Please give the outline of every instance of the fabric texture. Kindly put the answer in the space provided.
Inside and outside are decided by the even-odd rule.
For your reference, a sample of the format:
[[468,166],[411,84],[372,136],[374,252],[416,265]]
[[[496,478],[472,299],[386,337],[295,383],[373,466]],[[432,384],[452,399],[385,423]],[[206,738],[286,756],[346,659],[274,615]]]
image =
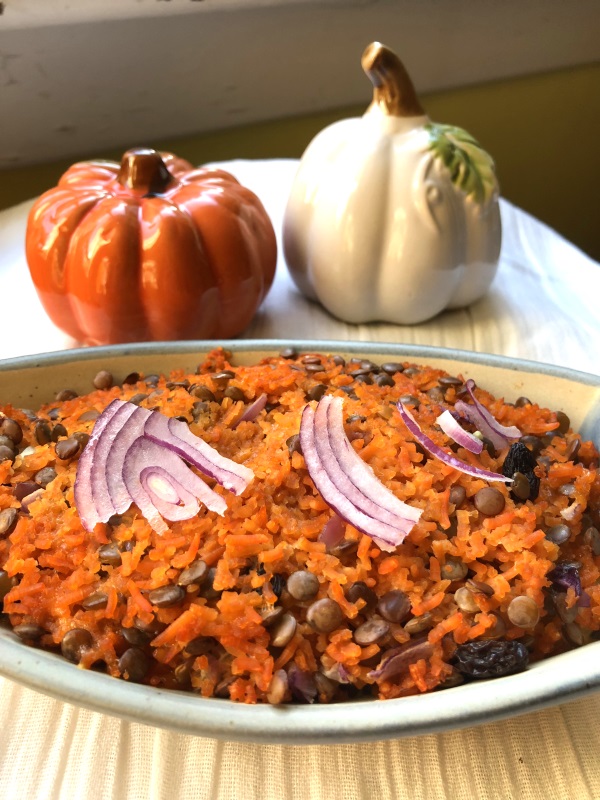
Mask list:
[[[499,722],[439,734],[367,744],[292,747],[218,742],[131,723],[65,704],[0,678],[0,718],[5,722],[0,742],[0,797],[15,800],[166,800],[176,797],[185,800],[394,800],[542,800],[600,799],[600,773],[597,757],[600,747],[600,695]],[[540,222],[502,200],[503,243],[500,267],[489,294],[469,309],[447,312],[428,322],[414,327],[379,324],[352,326],[335,319],[297,293],[287,273],[281,249],[275,285],[244,337],[325,339],[409,343],[508,355],[598,373],[600,266]],[[0,293],[18,297],[20,302],[3,304],[5,326],[16,333],[0,340],[0,359],[75,346],[44,315],[30,280],[25,262],[23,243],[29,202],[0,214]],[[232,172],[262,199],[279,235],[285,202],[297,163],[292,161],[227,162],[217,165]]]

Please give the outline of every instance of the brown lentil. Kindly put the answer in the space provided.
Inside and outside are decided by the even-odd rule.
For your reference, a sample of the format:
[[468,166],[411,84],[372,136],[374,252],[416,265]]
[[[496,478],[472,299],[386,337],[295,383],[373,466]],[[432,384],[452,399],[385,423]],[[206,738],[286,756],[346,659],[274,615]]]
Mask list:
[[181,572],[178,581],[179,586],[201,585],[207,576],[208,572],[208,567],[204,561],[198,559],[191,564]]
[[323,633],[330,633],[340,626],[344,618],[343,612],[338,604],[333,600],[329,598],[323,598],[312,603],[307,610],[307,622],[317,631]]
[[319,401],[325,394],[327,390],[327,386],[324,384],[316,384],[307,391],[307,399],[315,401]]
[[0,601],[3,601],[5,597],[17,583],[13,577],[9,577],[8,573],[4,570],[0,569]]
[[57,474],[56,470],[52,467],[44,467],[36,473],[34,477],[34,481],[40,486],[44,488],[56,478]]
[[151,604],[160,608],[164,608],[176,605],[182,602],[185,597],[185,591],[181,586],[175,585],[167,585],[153,590],[148,593],[148,599]]
[[469,613],[477,613],[480,609],[472,592],[467,588],[463,586],[456,590],[454,594],[454,599],[460,610]]
[[7,436],[15,445],[19,445],[23,438],[23,433],[20,424],[11,418],[5,417],[0,420],[0,435]]
[[118,663],[121,674],[124,679],[134,682],[141,682],[146,676],[150,667],[150,662],[148,657],[144,651],[137,647],[129,647],[120,658]]
[[10,507],[0,511],[0,536],[9,536],[14,530],[18,521],[18,509]]
[[345,593],[346,599],[350,602],[356,604],[360,600],[364,600],[364,610],[368,611],[373,609],[377,605],[378,597],[376,593],[362,581],[357,581],[352,584]]
[[0,445],[0,462],[8,460],[12,462],[16,457],[14,449],[4,445]]
[[30,494],[38,490],[39,488],[38,484],[31,480],[27,480],[17,484],[13,491],[15,498],[19,501],[21,501]]
[[46,632],[42,627],[34,623],[22,623],[14,627],[13,631],[18,637],[24,641],[38,641]]
[[108,601],[108,595],[101,592],[94,592],[84,599],[81,604],[84,609],[89,610],[96,610],[106,608]]
[[63,389],[56,394],[55,399],[58,402],[64,402],[77,398],[78,394],[75,390],[71,389]]
[[531,405],[531,403],[530,399],[524,396],[519,396],[515,402],[515,407],[519,408],[523,407],[527,405]]
[[390,590],[383,595],[379,600],[377,604],[377,608],[382,617],[390,622],[400,624],[410,615],[411,603],[409,597],[402,590]]
[[316,575],[306,570],[298,570],[290,575],[287,580],[286,585],[287,590],[292,597],[299,601],[305,601],[313,598],[318,593],[319,587],[319,581]]
[[447,556],[444,563],[441,567],[441,576],[443,580],[457,581],[462,579],[468,574],[468,568],[466,564],[460,560],[451,556]]
[[295,618],[292,614],[285,612],[270,630],[271,645],[275,647],[285,647],[291,640],[295,634],[297,626],[297,622]]
[[512,624],[522,628],[527,628],[534,627],[538,622],[540,615],[539,608],[533,599],[525,595],[513,598],[510,603],[507,610],[507,616]]
[[412,636],[422,632],[432,627],[434,623],[433,616],[430,612],[424,612],[426,613],[408,620],[404,625],[404,631]]
[[103,545],[98,549],[98,555],[101,563],[115,567],[120,566],[122,562],[121,554],[118,547],[114,542],[109,544]]
[[510,487],[511,493],[519,499],[524,501],[529,498],[531,489],[529,481],[526,476],[526,475],[521,472],[517,472],[513,474],[513,482]]
[[68,631],[64,636],[61,643],[61,651],[63,656],[68,660],[74,663],[79,663],[84,651],[92,647],[93,643],[93,636],[85,629],[79,628],[75,628]]
[[473,498],[475,508],[481,513],[487,516],[495,516],[499,514],[504,510],[505,504],[505,497],[499,490],[494,487],[484,487],[476,492]]
[[354,641],[361,646],[366,646],[378,643],[385,639],[388,635],[390,631],[390,627],[389,623],[382,619],[374,618],[365,622],[355,629],[353,635]]
[[380,369],[384,372],[391,375],[399,373],[403,371],[403,365],[398,362],[387,362],[381,365]]
[[556,419],[559,424],[558,428],[552,432],[555,435],[563,435],[569,431],[570,425],[570,419],[563,411],[558,411],[556,414]]
[[464,487],[460,485],[456,484],[451,487],[449,498],[449,502],[453,504],[458,509],[464,502],[466,498],[466,491]]
[[557,524],[548,529],[545,535],[548,540],[559,546],[565,543],[570,537],[571,532],[568,526],[564,524]]
[[61,460],[65,461],[74,457],[80,451],[80,442],[73,436],[56,443],[55,450],[57,457]]
[[267,694],[267,699],[270,704],[275,705],[279,705],[284,701],[288,688],[288,681],[287,674],[283,668],[274,672]]
[[95,421],[99,417],[100,413],[97,409],[90,409],[86,411],[78,417],[78,421],[82,422],[91,421]]
[[95,389],[102,390],[108,390],[113,386],[114,380],[112,373],[106,370],[100,370],[95,376],[93,380],[93,385]]
[[214,393],[206,386],[202,384],[194,384],[189,387],[188,391],[190,395],[199,399],[206,402],[215,402],[216,399]]
[[600,531],[594,526],[589,526],[584,533],[584,542],[590,546],[595,557],[596,556],[600,555]]
[[0,447],[4,447],[9,449],[12,453],[16,453],[17,447],[11,438],[5,435],[0,435]]
[[61,437],[68,437],[68,431],[62,423],[57,423],[52,430],[51,437],[53,442],[58,442]]

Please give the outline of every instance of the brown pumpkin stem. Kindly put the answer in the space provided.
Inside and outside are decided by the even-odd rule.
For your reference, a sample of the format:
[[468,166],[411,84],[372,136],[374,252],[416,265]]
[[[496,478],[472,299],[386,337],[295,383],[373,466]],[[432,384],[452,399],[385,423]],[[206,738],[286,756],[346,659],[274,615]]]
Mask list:
[[373,42],[365,49],[361,61],[363,69],[372,83],[374,88],[373,100],[370,108],[376,106],[387,115],[403,117],[420,116],[425,113],[418,97],[411,79],[403,64],[394,52],[379,42]]
[[172,181],[173,177],[164,163],[159,153],[152,149],[146,148],[135,148],[128,151],[123,155],[118,176],[118,181],[123,187],[149,195],[162,194]]

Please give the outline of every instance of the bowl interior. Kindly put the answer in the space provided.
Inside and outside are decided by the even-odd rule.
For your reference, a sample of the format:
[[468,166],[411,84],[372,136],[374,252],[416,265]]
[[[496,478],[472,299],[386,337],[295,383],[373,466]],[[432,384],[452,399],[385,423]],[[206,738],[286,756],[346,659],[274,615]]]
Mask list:
[[[0,674],[62,700],[118,716],[187,733],[221,738],[282,743],[338,742],[381,739],[456,728],[524,712],[576,697],[600,687],[599,642],[549,659],[520,674],[490,682],[473,683],[424,696],[383,702],[340,703],[334,706],[298,706],[282,708],[248,706],[132,684],[82,670],[52,654],[25,647],[9,629],[0,630]],[[569,414],[573,427],[600,444],[600,377],[501,357],[424,347],[321,341],[291,342],[225,342],[235,364],[250,364],[292,345],[301,352],[338,353],[348,358],[361,357],[381,362],[397,360],[438,366],[448,372],[475,379],[481,386],[511,402],[523,394],[535,402]],[[180,368],[193,372],[215,342],[149,344],[89,349],[0,361],[0,402],[33,409],[52,400],[57,392],[67,387],[84,394],[92,389],[92,379],[101,368],[112,372],[117,382],[133,371],[149,374]]]

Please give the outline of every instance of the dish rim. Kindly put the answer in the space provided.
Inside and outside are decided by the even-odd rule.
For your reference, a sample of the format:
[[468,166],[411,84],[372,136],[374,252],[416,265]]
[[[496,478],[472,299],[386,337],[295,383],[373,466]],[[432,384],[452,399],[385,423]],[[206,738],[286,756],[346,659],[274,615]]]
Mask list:
[[[523,673],[489,681],[474,682],[440,692],[385,701],[370,700],[344,702],[333,705],[291,706],[248,705],[122,681],[91,671],[82,670],[55,654],[25,646],[8,628],[0,628],[0,675],[59,700],[132,721],[194,735],[229,740],[279,744],[329,744],[380,740],[441,732],[503,719],[581,697],[600,689],[599,641],[537,663]],[[157,342],[73,349],[0,360],[0,372],[109,358],[142,355],[174,356],[210,350],[218,346],[235,352],[275,351],[292,346],[300,351],[374,354],[418,360],[441,359],[544,375],[600,388],[600,376],[563,367],[504,356],[436,346],[336,340],[244,339],[215,341]]]

